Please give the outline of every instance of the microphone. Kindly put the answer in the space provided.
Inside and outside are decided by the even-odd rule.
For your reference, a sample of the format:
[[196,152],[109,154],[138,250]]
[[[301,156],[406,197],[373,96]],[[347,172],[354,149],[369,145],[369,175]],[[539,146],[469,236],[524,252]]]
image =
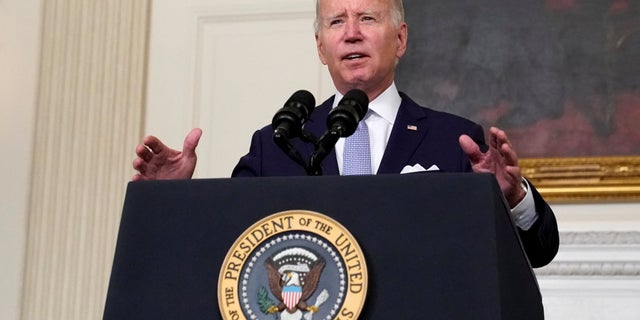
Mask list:
[[359,122],[363,119],[367,112],[369,100],[367,95],[362,91],[357,89],[353,89],[347,92],[335,108],[329,112],[327,119],[327,125],[328,129],[319,140],[316,146],[315,152],[311,156],[308,172],[311,175],[322,175],[321,163],[333,148],[340,137],[347,137],[353,134],[357,128]]
[[358,89],[353,89],[347,92],[335,108],[331,110],[327,118],[327,126],[330,132],[336,134],[340,137],[347,137],[353,134],[357,128],[358,124],[367,113],[369,100],[367,94]]
[[273,135],[272,136],[275,143],[289,158],[303,167],[308,171],[308,167],[302,156],[290,141],[290,138],[294,138],[299,136],[305,141],[307,134],[303,131],[302,126],[309,118],[315,107],[315,99],[311,93],[305,90],[299,90],[294,93],[285,103],[283,107],[277,111],[272,120]]
[[305,90],[299,90],[294,93],[285,103],[283,107],[277,111],[272,120],[272,128],[274,129],[273,138],[276,139],[286,139],[295,137],[300,135],[302,131],[302,126],[309,118],[315,107],[315,99],[311,93]]

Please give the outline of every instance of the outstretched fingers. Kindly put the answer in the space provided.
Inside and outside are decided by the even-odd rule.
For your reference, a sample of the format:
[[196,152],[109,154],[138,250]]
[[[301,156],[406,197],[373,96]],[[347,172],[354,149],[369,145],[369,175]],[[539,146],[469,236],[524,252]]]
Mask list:
[[152,136],[148,136],[144,138],[142,143],[136,147],[137,158],[132,161],[133,168],[138,171],[132,178],[135,181],[146,180],[185,179],[191,178],[195,169],[197,159],[195,151],[202,133],[201,129],[193,129],[185,139],[182,151],[175,150],[168,147],[156,137]]
[[202,130],[199,128],[193,128],[185,138],[183,146],[183,152],[184,156],[189,157],[196,157],[195,150],[198,144],[200,138],[202,134]]
[[151,135],[146,137],[143,140],[143,145],[149,150],[155,154],[159,154],[163,152],[168,149],[166,145],[160,141],[157,137]]
[[146,161],[141,158],[135,158],[133,162],[133,168],[138,171],[142,174],[144,174],[146,170]]
[[148,162],[152,159],[154,154],[152,152],[146,145],[142,144],[141,144],[136,147],[136,155],[141,159]]
[[479,146],[467,135],[461,135],[459,138],[459,143],[464,152],[466,153],[469,158],[470,162],[474,165],[482,160],[484,155],[481,151]]
[[504,160],[505,165],[510,166],[518,166],[518,158],[516,153],[508,137],[504,131],[495,127],[490,128],[491,140],[496,143],[496,147],[500,152]]
[[132,181],[148,180],[152,179],[156,169],[155,169],[159,162],[163,162],[161,153],[168,149],[160,140],[153,136],[146,136],[141,144],[137,146],[135,152],[138,157],[133,160],[132,165],[135,170],[139,172],[132,177]]

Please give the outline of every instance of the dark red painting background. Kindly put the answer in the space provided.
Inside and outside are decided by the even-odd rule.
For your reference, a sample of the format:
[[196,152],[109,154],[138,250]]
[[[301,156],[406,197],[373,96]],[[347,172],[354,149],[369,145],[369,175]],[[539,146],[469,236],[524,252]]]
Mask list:
[[409,26],[409,41],[407,54],[399,61],[397,87],[425,106],[465,116],[487,127],[496,126],[506,130],[521,157],[567,157],[640,155],[640,0],[549,0],[543,1],[513,0],[458,1],[405,0],[406,19]]

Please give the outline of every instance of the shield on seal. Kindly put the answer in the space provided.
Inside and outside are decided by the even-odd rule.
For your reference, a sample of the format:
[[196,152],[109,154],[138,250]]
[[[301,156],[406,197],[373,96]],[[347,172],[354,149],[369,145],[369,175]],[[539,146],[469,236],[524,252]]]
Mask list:
[[284,303],[287,307],[287,308],[291,310],[295,308],[298,303],[299,302],[302,295],[302,288],[299,286],[285,286],[282,290],[282,298]]

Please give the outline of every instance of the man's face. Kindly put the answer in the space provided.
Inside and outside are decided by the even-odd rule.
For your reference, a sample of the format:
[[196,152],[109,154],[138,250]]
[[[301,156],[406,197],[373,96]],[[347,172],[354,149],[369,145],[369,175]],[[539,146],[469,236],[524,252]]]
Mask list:
[[405,22],[395,24],[392,18],[390,0],[321,0],[319,10],[319,25],[316,37],[318,53],[323,64],[327,65],[336,88],[343,94],[352,89],[356,88],[365,91],[372,101],[393,82],[396,62],[406,51],[407,28]]

